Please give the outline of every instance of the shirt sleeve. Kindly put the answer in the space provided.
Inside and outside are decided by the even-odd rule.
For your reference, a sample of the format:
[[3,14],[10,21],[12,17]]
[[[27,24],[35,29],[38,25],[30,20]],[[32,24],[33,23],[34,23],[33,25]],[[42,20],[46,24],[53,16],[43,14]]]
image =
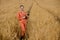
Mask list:
[[20,20],[21,19],[20,16],[20,12],[18,12],[17,15],[17,19]]

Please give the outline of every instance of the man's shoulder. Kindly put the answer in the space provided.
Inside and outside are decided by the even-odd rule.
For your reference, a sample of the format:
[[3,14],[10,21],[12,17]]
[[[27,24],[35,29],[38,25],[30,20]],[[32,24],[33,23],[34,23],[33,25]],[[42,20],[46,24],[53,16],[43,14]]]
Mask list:
[[18,13],[28,13],[24,11],[23,12],[19,11],[18,11]]
[[23,12],[18,11],[17,14],[19,15]]
[[16,14],[20,14],[23,13],[25,15],[28,13],[24,11],[22,12],[20,11]]

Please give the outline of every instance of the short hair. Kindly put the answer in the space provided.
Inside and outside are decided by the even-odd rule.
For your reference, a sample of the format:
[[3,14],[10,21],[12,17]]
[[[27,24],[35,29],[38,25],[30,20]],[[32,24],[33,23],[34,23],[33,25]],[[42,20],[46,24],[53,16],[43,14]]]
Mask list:
[[24,5],[20,5],[20,9],[22,6],[24,9]]

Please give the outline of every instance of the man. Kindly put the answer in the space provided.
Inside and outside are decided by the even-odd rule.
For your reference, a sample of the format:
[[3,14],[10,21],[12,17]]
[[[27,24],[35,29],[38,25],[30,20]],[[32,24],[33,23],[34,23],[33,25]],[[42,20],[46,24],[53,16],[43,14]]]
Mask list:
[[22,40],[24,38],[26,30],[26,26],[28,17],[29,13],[28,15],[24,10],[24,6],[22,4],[20,7],[20,10],[17,14],[17,19],[19,20],[19,24],[21,29],[21,35],[20,40]]

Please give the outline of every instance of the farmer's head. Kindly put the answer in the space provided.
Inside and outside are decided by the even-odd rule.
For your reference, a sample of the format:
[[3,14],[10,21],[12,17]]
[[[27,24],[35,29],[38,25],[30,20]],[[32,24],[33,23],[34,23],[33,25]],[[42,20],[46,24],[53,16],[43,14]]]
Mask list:
[[20,10],[23,11],[24,11],[24,5],[20,5]]

